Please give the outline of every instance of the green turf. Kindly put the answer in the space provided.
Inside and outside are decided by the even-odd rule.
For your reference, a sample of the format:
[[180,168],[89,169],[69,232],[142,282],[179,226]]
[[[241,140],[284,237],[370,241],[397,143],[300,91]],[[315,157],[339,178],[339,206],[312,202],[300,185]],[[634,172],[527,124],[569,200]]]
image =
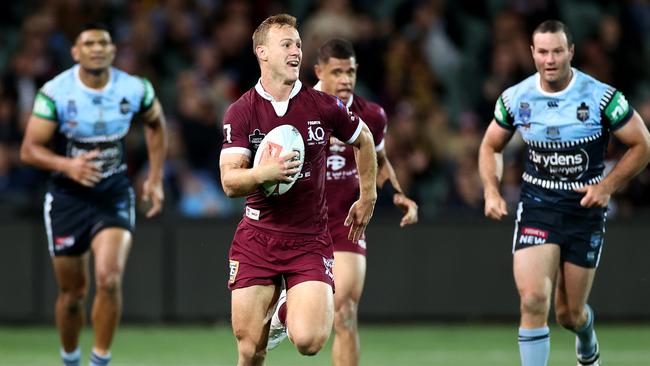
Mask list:
[[[511,325],[420,325],[364,326],[361,331],[363,346],[362,365],[375,366],[437,365],[443,366],[487,365],[510,366],[519,365],[516,341],[516,327]],[[122,326],[113,346],[114,359],[113,366],[165,366],[236,365],[235,341],[226,325],[198,327],[148,327]],[[29,366],[58,365],[58,341],[55,329],[50,327],[0,327],[0,365]],[[606,365],[627,366],[650,365],[650,325],[640,326],[625,326],[600,324],[597,329],[602,348],[602,354]],[[316,357],[303,357],[298,354],[289,342],[285,342],[279,347],[269,353],[266,366],[330,365],[330,344]],[[550,365],[575,365],[575,359],[573,347],[574,337],[568,332],[555,327],[552,330],[552,351]],[[91,342],[91,332],[86,328],[82,340],[83,364],[86,365]]]

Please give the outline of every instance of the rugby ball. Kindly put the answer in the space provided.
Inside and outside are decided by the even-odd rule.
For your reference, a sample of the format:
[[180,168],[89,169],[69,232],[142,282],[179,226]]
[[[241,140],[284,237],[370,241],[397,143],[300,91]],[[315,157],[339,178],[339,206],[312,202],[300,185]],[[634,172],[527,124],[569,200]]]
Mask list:
[[[277,157],[285,155],[292,151],[296,151],[300,154],[290,161],[300,161],[301,165],[301,170],[304,159],[305,148],[303,139],[299,131],[292,125],[285,124],[276,127],[266,134],[259,146],[255,154],[253,166],[257,166],[264,150],[267,146],[271,156]],[[297,177],[300,173],[300,171],[293,176],[294,180],[289,183],[280,182],[278,183],[265,183],[260,186],[266,196],[275,196],[284,194],[292,187],[295,182]]]

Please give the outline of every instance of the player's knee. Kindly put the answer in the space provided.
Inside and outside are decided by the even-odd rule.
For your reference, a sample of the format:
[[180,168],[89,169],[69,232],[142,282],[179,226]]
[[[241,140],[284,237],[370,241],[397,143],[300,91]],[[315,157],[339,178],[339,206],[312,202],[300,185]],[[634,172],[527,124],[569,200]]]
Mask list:
[[357,314],[358,304],[355,300],[351,299],[347,299],[340,302],[336,308],[335,312],[334,325],[336,332],[354,332],[357,327]]
[[325,344],[328,338],[328,333],[326,332],[321,333],[315,333],[303,335],[295,336],[292,333],[291,340],[293,342],[300,354],[308,356],[312,356],[317,354],[322,348]]
[[549,295],[541,291],[520,291],[520,305],[522,313],[531,314],[542,314],[548,311],[548,308],[550,299]]
[[73,315],[77,314],[82,311],[84,306],[87,292],[83,289],[77,289],[73,290],[62,290],[60,296],[62,300],[65,310],[68,314]]
[[555,310],[557,323],[564,327],[564,328],[572,330],[576,328],[579,319],[582,313],[582,309],[572,309],[568,307],[560,307],[556,306]]
[[113,295],[118,294],[121,288],[121,274],[117,271],[102,271],[97,274],[96,280],[96,284],[97,290],[103,292]]
[[248,340],[249,339],[241,338],[237,337],[237,341],[238,351],[240,359],[248,360],[251,361],[251,364],[260,364],[265,359],[267,352],[265,346],[262,346]]

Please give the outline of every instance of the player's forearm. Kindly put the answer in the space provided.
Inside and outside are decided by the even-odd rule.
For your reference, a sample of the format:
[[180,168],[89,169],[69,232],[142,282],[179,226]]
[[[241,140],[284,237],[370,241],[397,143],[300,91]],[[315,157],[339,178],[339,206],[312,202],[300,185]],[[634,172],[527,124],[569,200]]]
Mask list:
[[396,193],[403,193],[403,190],[399,182],[394,169],[387,156],[383,153],[384,154],[378,154],[378,163],[377,186],[380,187],[383,187],[387,179],[391,183]]
[[366,126],[364,126],[360,136],[357,157],[357,170],[359,173],[360,199],[363,199],[371,201],[376,201],[377,195],[376,187],[377,167],[377,159],[372,135]]
[[163,180],[164,163],[167,151],[167,133],[165,120],[161,113],[161,115],[155,123],[146,124],[145,129],[145,138],[147,146],[150,168],[149,177],[152,179]]
[[620,160],[616,164],[612,170],[603,180],[600,185],[607,187],[610,194],[615,192],[645,168],[650,161],[650,147],[646,144],[638,144],[629,148]]
[[64,156],[59,155],[55,153],[50,149],[48,147],[36,144],[22,144],[20,152],[20,158],[22,162],[36,167],[41,169],[65,173],[70,159]]
[[244,168],[233,168],[235,167],[227,168],[224,172],[224,166],[221,167],[222,173],[222,184],[225,194],[230,198],[247,196],[255,191],[262,182],[257,178],[254,169]]
[[493,194],[499,194],[499,185],[502,174],[503,158],[501,153],[497,153],[494,149],[484,144],[482,144],[479,151],[479,170],[480,178],[483,184],[484,190],[484,195]]

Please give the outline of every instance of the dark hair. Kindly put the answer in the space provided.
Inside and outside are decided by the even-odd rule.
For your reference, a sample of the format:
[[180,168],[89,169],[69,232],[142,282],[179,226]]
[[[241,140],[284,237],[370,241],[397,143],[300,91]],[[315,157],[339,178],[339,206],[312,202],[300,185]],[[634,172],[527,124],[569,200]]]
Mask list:
[[293,28],[297,28],[297,22],[296,18],[288,14],[278,14],[269,17],[264,20],[256,29],[253,34],[252,38],[253,42],[253,52],[255,53],[257,46],[265,44],[266,40],[269,30],[272,26],[282,27],[283,26],[288,26]]
[[92,30],[102,30],[107,32],[110,33],[109,27],[104,23],[100,22],[88,22],[84,24],[83,24],[80,29],[78,33],[79,34],[80,34],[85,31]]
[[317,57],[319,63],[328,63],[329,58],[346,59],[353,57],[356,58],[354,49],[352,45],[349,41],[342,39],[331,39],[324,43],[318,50]]
[[570,47],[573,43],[573,37],[570,31],[567,26],[563,23],[557,20],[546,20],[537,26],[533,32],[531,38],[531,44],[533,44],[533,39],[536,33],[557,33],[562,32],[565,34],[567,41],[567,45]]

